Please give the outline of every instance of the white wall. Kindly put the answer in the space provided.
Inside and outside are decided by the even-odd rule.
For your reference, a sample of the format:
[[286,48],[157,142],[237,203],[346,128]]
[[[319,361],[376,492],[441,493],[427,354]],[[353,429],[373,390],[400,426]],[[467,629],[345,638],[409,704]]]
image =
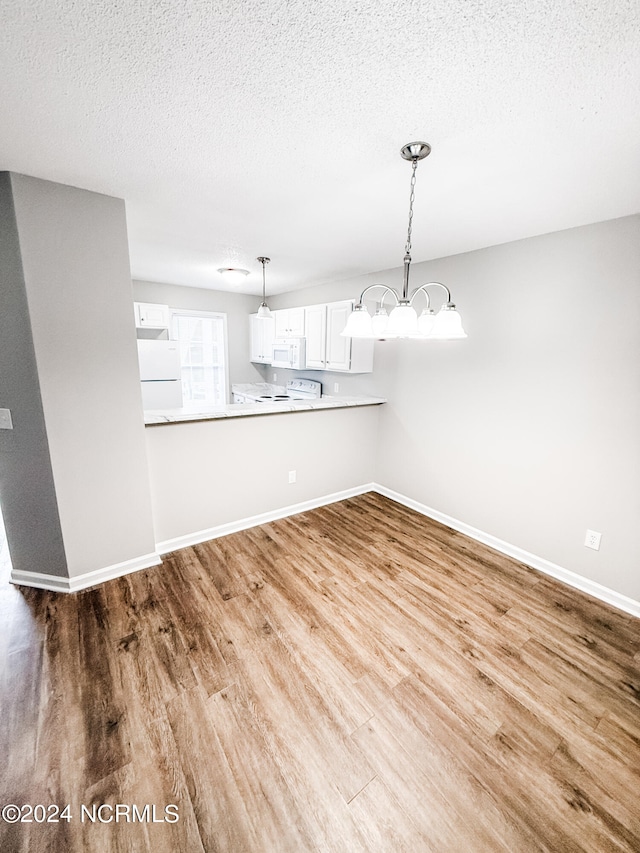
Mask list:
[[[28,393],[41,395],[43,447],[48,446],[53,494],[47,494],[48,513],[53,518],[55,500],[66,561],[65,573],[71,578],[147,557],[154,558],[154,541],[135,336],[124,202],[119,199],[12,173],[10,180],[21,259],[24,308],[29,314],[21,320],[24,329],[29,330],[38,380]],[[17,561],[11,540],[28,542],[42,515],[30,515],[25,505],[4,513],[14,570],[50,574],[48,551],[35,552],[29,562]],[[18,444],[33,425],[20,419],[15,425],[14,437]],[[9,397],[19,400],[19,371],[9,370],[14,384]],[[10,488],[3,492],[3,506],[22,500]]]
[[[243,417],[147,427],[146,433],[157,543],[161,543],[307,501],[312,501],[371,482],[375,463],[379,406],[372,406]],[[297,471],[297,482],[289,485],[287,473],[292,470]]]
[[[399,343],[397,374],[380,426],[383,446],[402,448],[401,465],[381,454],[378,478],[382,483],[425,504],[635,600],[640,600],[640,544],[637,533],[640,507],[640,217],[636,216],[520,241],[423,265],[425,274],[449,284],[464,316],[468,340],[421,348],[407,341]],[[599,553],[583,547],[587,527],[603,534]]]
[[260,301],[258,297],[235,293],[161,283],[133,280],[134,301],[153,302],[169,305],[174,308],[225,313],[227,317],[229,384],[262,381],[262,375],[249,360],[250,347],[249,330],[249,315],[256,312]]

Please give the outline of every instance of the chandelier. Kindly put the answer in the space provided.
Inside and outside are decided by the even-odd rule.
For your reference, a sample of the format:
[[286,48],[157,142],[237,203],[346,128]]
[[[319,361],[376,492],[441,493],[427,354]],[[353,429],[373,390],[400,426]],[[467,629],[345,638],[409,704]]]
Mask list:
[[[443,340],[466,338],[460,315],[451,299],[451,293],[443,283],[432,281],[419,286],[409,295],[409,278],[411,259],[411,239],[417,165],[419,161],[428,156],[432,147],[423,141],[406,144],[401,150],[401,156],[412,163],[407,238],[405,246],[403,287],[400,296],[395,289],[383,284],[373,284],[363,290],[341,334],[346,337],[375,339],[404,338]],[[375,289],[384,290],[372,317],[362,303],[365,295]],[[444,291],[444,299],[437,313],[432,306],[429,289],[439,288]],[[426,303],[419,316],[413,305],[417,296]],[[395,305],[388,315],[384,306],[385,299],[389,296],[393,298]]]

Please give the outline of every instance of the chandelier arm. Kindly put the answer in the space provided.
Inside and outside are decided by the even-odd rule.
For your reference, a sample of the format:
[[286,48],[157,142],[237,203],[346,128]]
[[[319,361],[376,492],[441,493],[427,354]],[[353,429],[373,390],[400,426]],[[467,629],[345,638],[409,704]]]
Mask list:
[[406,254],[404,258],[403,285],[401,302],[405,303],[409,303],[409,282],[411,259],[410,255]]
[[361,294],[358,302],[356,307],[363,307],[363,300],[366,294],[370,291],[377,288],[383,288],[385,292],[383,293],[382,297],[381,302],[383,302],[387,294],[391,292],[397,305],[400,299],[394,289],[382,284],[373,284],[364,289]]
[[451,304],[451,294],[449,288],[439,282],[429,282],[416,288],[412,294],[410,300],[409,299],[411,305],[415,297],[419,292],[423,292],[427,299],[427,307],[430,307],[430,298],[427,289],[428,287],[437,286],[443,288],[447,295],[447,304]]

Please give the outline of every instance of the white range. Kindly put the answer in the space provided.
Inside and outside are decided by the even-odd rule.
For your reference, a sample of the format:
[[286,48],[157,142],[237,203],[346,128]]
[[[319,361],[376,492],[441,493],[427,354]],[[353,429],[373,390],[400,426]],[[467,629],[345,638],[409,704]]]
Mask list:
[[286,390],[273,386],[258,386],[254,389],[246,388],[241,391],[234,391],[233,397],[234,403],[252,403],[285,402],[289,400],[306,400],[317,399],[322,396],[322,386],[320,382],[314,380],[294,379],[287,382]]

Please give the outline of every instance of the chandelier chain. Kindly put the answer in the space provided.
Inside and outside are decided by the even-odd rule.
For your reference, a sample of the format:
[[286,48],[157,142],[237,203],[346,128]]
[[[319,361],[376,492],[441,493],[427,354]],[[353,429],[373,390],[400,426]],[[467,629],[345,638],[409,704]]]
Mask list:
[[415,157],[412,162],[412,170],[410,196],[409,213],[408,224],[407,239],[405,247],[405,255],[410,255],[411,249],[412,222],[413,216],[413,207],[415,195],[416,172],[418,161]]

